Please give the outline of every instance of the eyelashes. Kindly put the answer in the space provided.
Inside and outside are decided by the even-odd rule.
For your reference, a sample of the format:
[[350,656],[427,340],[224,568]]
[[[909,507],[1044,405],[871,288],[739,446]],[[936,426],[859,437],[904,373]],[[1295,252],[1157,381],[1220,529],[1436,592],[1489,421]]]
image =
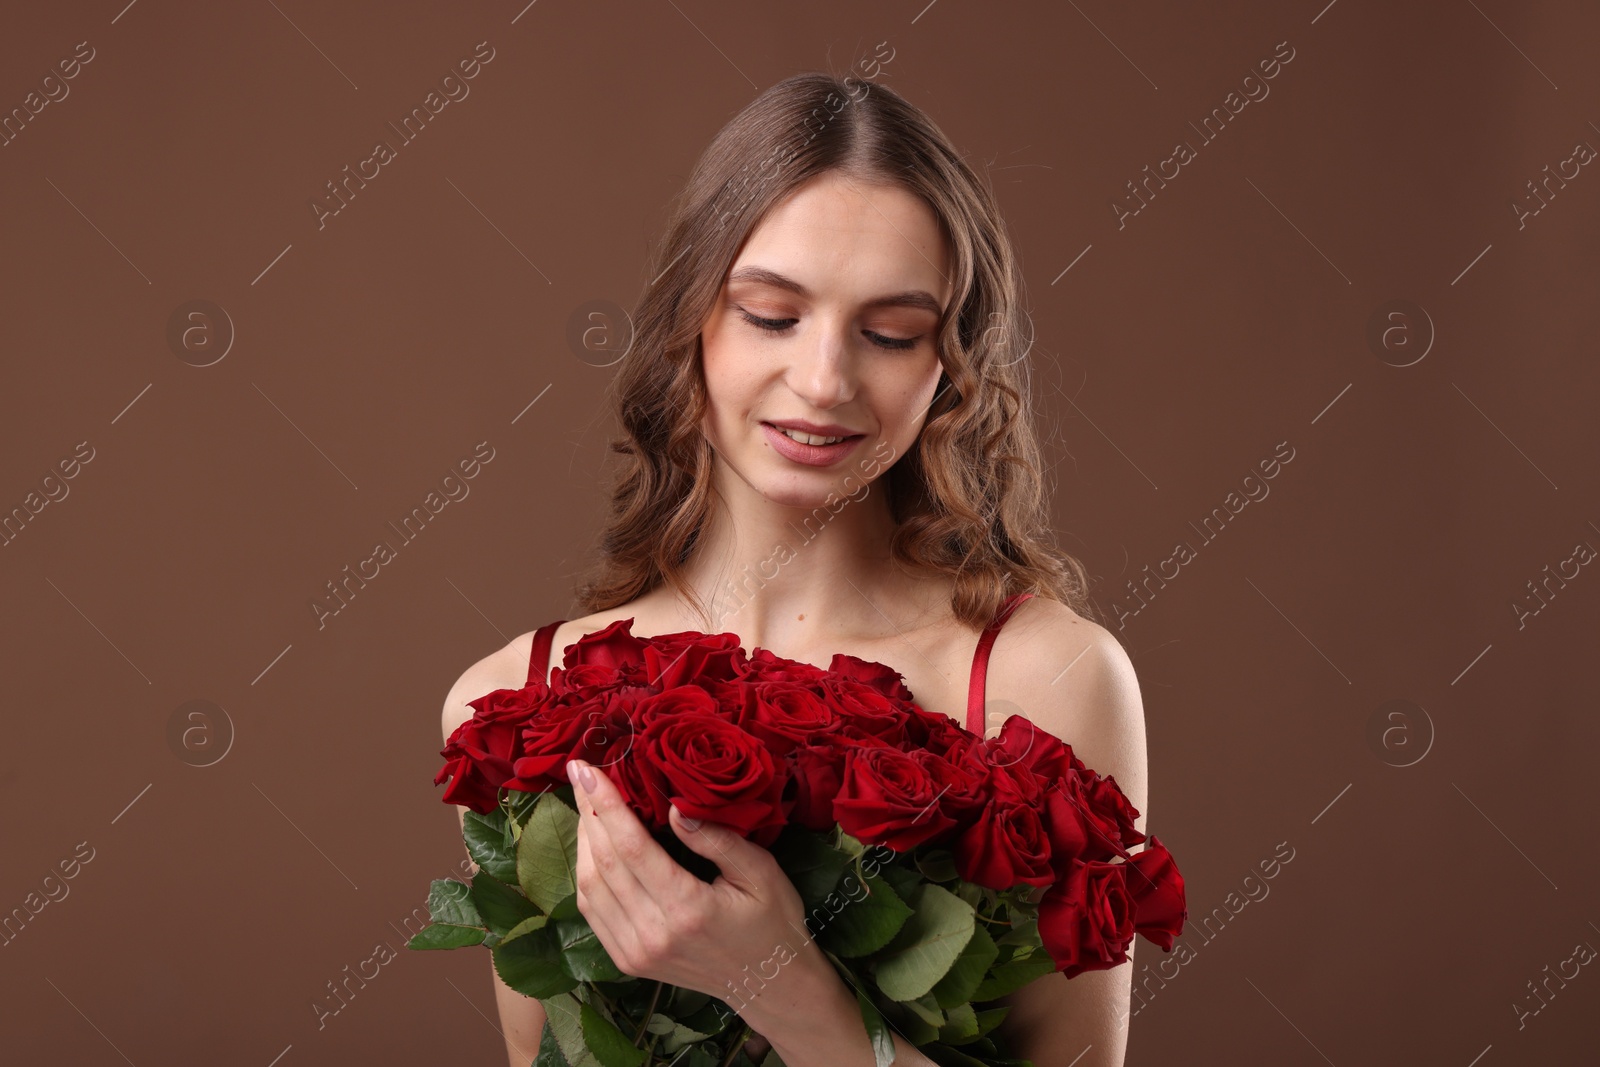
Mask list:
[[[770,319],[756,316],[741,307],[737,309],[746,321],[759,330],[778,336],[790,329],[798,320],[794,319]],[[870,331],[863,331],[870,341],[878,347],[889,350],[903,350],[913,348],[921,338],[892,338]]]

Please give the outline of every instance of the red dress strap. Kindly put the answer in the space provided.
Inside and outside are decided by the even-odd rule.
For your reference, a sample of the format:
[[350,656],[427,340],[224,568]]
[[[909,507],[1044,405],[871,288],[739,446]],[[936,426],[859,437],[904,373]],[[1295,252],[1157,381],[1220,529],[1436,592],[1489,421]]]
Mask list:
[[537,629],[535,633],[531,652],[527,685],[531,685],[536,680],[544,681],[548,678],[550,654],[555,631],[565,620],[557,620]]
[[969,690],[969,700],[966,729],[981,738],[984,734],[986,668],[989,655],[1000,629],[1018,605],[1036,594],[1029,592],[1019,592],[1008,598],[1003,604],[993,620],[983,632],[978,643],[973,662]]

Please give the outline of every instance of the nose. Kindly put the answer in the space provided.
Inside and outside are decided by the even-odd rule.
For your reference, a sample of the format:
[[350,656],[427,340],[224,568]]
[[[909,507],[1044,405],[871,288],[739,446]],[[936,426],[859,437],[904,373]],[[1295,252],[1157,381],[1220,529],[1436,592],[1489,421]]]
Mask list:
[[849,341],[844,332],[848,327],[824,326],[814,331],[815,343],[808,345],[797,345],[786,376],[787,383],[793,392],[819,410],[831,409],[852,399],[857,389],[857,369]]

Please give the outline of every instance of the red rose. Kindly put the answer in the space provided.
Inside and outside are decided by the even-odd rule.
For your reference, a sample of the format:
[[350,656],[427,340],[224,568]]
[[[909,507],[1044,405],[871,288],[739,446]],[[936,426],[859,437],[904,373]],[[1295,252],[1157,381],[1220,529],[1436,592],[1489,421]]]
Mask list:
[[869,684],[846,677],[829,676],[822,681],[821,695],[840,719],[839,729],[844,733],[857,736],[872,736],[890,745],[903,746],[907,739],[907,714],[896,700]]
[[1011,797],[1002,794],[995,797],[967,827],[956,841],[954,853],[958,872],[964,880],[998,891],[1004,891],[1022,883],[1038,886],[1052,885],[1057,879],[1051,865],[1050,843],[1039,815],[1034,807],[1013,801]]
[[641,733],[656,719],[690,715],[708,715],[725,718],[716,699],[703,688],[688,684],[675,686],[657,693],[647,693],[639,699],[632,712],[632,719],[635,730]]
[[850,750],[863,746],[884,747],[876,738],[859,739],[835,732],[822,734],[812,741],[793,750],[789,757],[791,778],[790,798],[793,802],[790,819],[809,829],[820,832],[830,830],[836,824],[833,808],[834,800],[841,788],[844,764]]
[[686,631],[649,638],[644,651],[644,671],[649,684],[666,690],[691,682],[708,683],[714,680],[730,680],[737,677],[745,662],[745,654],[736,635],[729,633],[710,635],[695,631]]
[[907,703],[902,706],[907,747],[924,749],[938,755],[945,755],[951,748],[964,741],[975,737],[947,715],[929,712],[913,703]]
[[[1091,820],[1082,797],[1081,784],[1075,773],[1053,783],[1043,794],[1043,819],[1046,832],[1051,844],[1053,863],[1059,875],[1065,875],[1073,861],[1109,858],[1113,854],[1100,840],[1097,828],[1091,831]],[[1095,835],[1098,847],[1090,854],[1091,833]]]
[[996,765],[1013,767],[1017,769],[1028,768],[1048,781],[1053,781],[1069,773],[1069,769],[1081,771],[1085,769],[1084,764],[1073,755],[1071,747],[1021,715],[1013,714],[1005,720],[998,735],[983,741],[991,762]]
[[745,730],[764,742],[775,756],[785,757],[804,742],[837,729],[838,723],[833,711],[807,688],[784,681],[763,681],[745,687],[747,699],[735,721]]
[[1116,840],[1123,850],[1143,842],[1146,837],[1133,826],[1139,814],[1117,784],[1113,776],[1101,777],[1090,770],[1083,776],[1088,806],[1105,836]]
[[500,788],[513,774],[513,765],[521,753],[520,731],[550,700],[549,691],[541,684],[523,689],[499,689],[469,702],[475,713],[453,731],[440,753],[447,761],[434,780],[435,786],[451,778],[442,799],[447,803],[461,804],[480,814],[487,814],[498,806]]
[[940,809],[958,825],[964,825],[988,805],[992,791],[991,780],[991,769],[984,758],[977,739],[963,730],[941,757],[946,767],[941,777]]
[[940,810],[937,801],[941,787],[923,758],[890,747],[869,745],[853,747],[847,753],[840,790],[833,804],[835,818],[845,831],[868,845],[882,844],[897,852],[905,851],[954,827],[954,822]]
[[901,674],[880,663],[862,660],[846,654],[838,653],[833,656],[829,670],[834,675],[860,682],[877,690],[884,695],[893,699],[909,702],[913,699],[910,691],[904,686]]
[[642,665],[647,640],[633,635],[630,630],[635,619],[629,618],[615,621],[602,629],[583,636],[565,650],[562,663],[568,669],[583,665],[596,665],[619,671],[628,666]]
[[787,820],[781,799],[785,783],[784,769],[761,742],[721,716],[702,713],[655,716],[637,738],[631,761],[645,787],[652,818],[645,821],[653,830],[667,827],[669,802],[689,817],[724,823],[760,846],[771,845]]
[[1047,829],[1060,859],[1070,856],[1081,859],[1106,861],[1116,857],[1128,857],[1128,847],[1143,842],[1145,838],[1132,824],[1139,815],[1112,778],[1102,778],[1089,769],[1082,772],[1072,771],[1049,786],[1044,799]]
[[600,688],[615,688],[620,685],[639,685],[642,681],[642,667],[637,664],[625,664],[619,667],[596,663],[585,663],[568,668],[558,667],[552,672],[549,684],[553,690],[562,695],[577,693],[587,695]]
[[[603,768],[634,815],[652,832],[660,828],[657,822],[657,789],[648,784],[640,770],[640,760],[636,758],[622,758]],[[638,744],[639,734],[634,734],[631,743]]]
[[1035,774],[1024,767],[1016,765],[1003,765],[997,766],[990,764],[989,769],[989,783],[994,795],[1010,798],[1011,802],[1024,804],[1031,807],[1038,807],[1044,800],[1045,783]]
[[806,686],[816,686],[825,675],[824,670],[813,665],[780,657],[768,650],[759,648],[750,654],[741,671],[740,678],[751,681],[784,681]]
[[530,792],[544,792],[568,781],[565,765],[569,759],[578,758],[597,766],[605,766],[618,760],[627,752],[633,730],[630,725],[631,709],[641,691],[634,689],[596,690],[587,698],[570,695],[533,718],[522,729],[522,753],[513,766],[515,777],[506,782],[506,788]]
[[1085,971],[1106,969],[1127,961],[1126,951],[1134,936],[1134,904],[1126,882],[1126,863],[1073,862],[1067,876],[1053,886],[1039,904],[1038,929],[1043,945],[1067,979]]
[[1173,939],[1182,931],[1187,919],[1184,881],[1168,851],[1155,836],[1151,836],[1145,849],[1133,855],[1128,862],[1127,882],[1134,904],[1134,929],[1165,950],[1171,950]]

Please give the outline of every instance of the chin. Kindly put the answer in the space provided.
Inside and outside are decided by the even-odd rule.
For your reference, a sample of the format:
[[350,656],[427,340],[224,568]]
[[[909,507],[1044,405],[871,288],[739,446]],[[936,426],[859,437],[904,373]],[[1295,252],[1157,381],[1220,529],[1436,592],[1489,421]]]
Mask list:
[[837,478],[829,479],[819,475],[813,475],[808,478],[793,480],[772,479],[762,484],[758,483],[754,487],[762,498],[776,505],[798,509],[810,509],[824,506],[831,498],[835,500],[845,495],[837,483]]

